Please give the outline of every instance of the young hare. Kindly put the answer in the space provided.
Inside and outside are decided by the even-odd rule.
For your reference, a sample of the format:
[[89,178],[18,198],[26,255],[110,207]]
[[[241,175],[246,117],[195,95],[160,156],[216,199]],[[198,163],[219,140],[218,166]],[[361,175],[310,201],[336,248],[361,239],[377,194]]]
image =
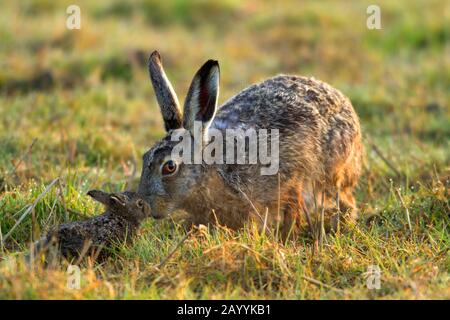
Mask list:
[[126,241],[130,243],[135,235],[142,221],[146,218],[150,216],[150,208],[136,193],[128,191],[120,193],[107,193],[97,190],[92,190],[88,192],[91,197],[106,206],[106,210],[103,214],[87,220],[65,223],[51,229],[46,236],[34,244],[33,252],[35,255],[55,245],[63,256],[67,258],[75,258],[83,254],[88,256],[93,255],[100,259],[108,257],[108,251],[102,249],[111,245],[116,242],[120,243]]
[[[360,175],[363,150],[359,120],[348,98],[329,85],[316,79],[297,76],[279,75],[249,87],[227,101],[221,107],[217,107],[219,88],[219,63],[210,59],[196,73],[189,88],[182,113],[177,97],[163,69],[159,53],[154,51],[149,58],[149,69],[151,81],[160,107],[167,135],[144,154],[139,191],[150,205],[153,218],[162,218],[176,210],[183,210],[188,213],[191,222],[195,224],[219,223],[232,228],[240,228],[251,218],[262,225],[281,226],[284,236],[315,222],[323,212],[329,227],[336,227],[339,218],[355,219],[356,215],[356,204],[352,193]],[[219,130],[226,137],[228,129],[278,130],[279,148],[279,168],[277,174],[261,175],[261,168],[265,166],[259,161],[255,164],[215,163],[189,164],[174,158],[172,150],[180,142],[172,137],[174,132],[187,131],[190,137],[195,137],[195,124],[199,122],[201,126],[202,142],[201,147],[204,151],[211,142],[210,132]],[[248,157],[250,148],[246,144],[245,151]]]

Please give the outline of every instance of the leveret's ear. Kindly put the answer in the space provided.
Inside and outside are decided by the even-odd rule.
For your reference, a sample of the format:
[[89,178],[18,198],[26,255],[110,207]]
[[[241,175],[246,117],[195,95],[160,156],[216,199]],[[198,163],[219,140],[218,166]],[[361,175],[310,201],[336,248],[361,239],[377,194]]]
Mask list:
[[218,62],[214,60],[208,60],[196,73],[193,79],[187,95],[184,107],[183,127],[188,130],[193,134],[194,124],[196,121],[201,122],[204,130],[207,129],[214,117],[217,106],[219,91],[220,70]]
[[109,195],[109,203],[111,206],[118,207],[125,207],[126,205],[126,201],[127,201],[124,195],[116,193],[114,193]]
[[160,55],[158,51],[154,51],[149,57],[148,66],[151,82],[161,111],[165,126],[166,131],[181,128],[182,124],[182,119],[178,99],[174,90],[164,71],[162,64]]
[[109,194],[105,192],[98,190],[89,190],[87,194],[95,200],[105,205],[109,205]]

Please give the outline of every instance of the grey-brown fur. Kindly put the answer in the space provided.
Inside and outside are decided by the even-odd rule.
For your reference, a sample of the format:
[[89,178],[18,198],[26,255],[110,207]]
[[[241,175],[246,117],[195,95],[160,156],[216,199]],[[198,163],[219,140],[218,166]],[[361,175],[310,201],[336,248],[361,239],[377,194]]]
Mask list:
[[102,214],[87,220],[65,223],[52,228],[43,238],[34,244],[33,250],[35,255],[45,250],[49,249],[55,246],[61,255],[67,258],[76,258],[82,253],[87,256],[93,255],[98,259],[104,259],[109,253],[108,248],[114,243],[131,242],[143,220],[150,216],[150,207],[134,192],[127,191],[120,193],[107,193],[97,190],[92,190],[88,192],[91,197],[105,205],[106,211]]
[[[157,218],[163,218],[178,208],[187,211],[193,223],[219,222],[233,228],[239,228],[253,216],[262,223],[267,212],[267,224],[272,225],[281,225],[285,234],[293,227],[305,225],[307,211],[313,220],[321,210],[322,194],[326,219],[336,225],[338,212],[352,219],[356,217],[356,205],[352,192],[361,173],[362,147],[359,120],[349,100],[342,93],[325,83],[315,79],[297,76],[280,75],[251,86],[229,100],[220,107],[206,105],[205,101],[217,101],[219,72],[218,63],[210,60],[196,73],[183,110],[191,110],[183,119],[176,120],[177,126],[168,129],[168,135],[149,150],[143,157],[144,162],[139,191],[152,206],[152,215]],[[260,175],[260,165],[238,165],[234,164],[212,165],[179,164],[176,174],[162,177],[161,166],[170,156],[172,148],[177,142],[170,141],[171,130],[179,128],[180,122],[187,129],[185,124],[194,118],[223,131],[228,128],[278,129],[280,134],[280,160],[279,175],[266,176]],[[150,59],[150,65],[157,60],[158,68],[150,68],[151,72],[163,72],[159,56],[154,53]],[[160,82],[154,89],[168,92]],[[182,114],[177,104],[171,114]],[[213,90],[214,86],[208,79],[213,79],[217,90]],[[191,96],[204,97],[192,101]],[[163,111],[167,106],[160,106]]]

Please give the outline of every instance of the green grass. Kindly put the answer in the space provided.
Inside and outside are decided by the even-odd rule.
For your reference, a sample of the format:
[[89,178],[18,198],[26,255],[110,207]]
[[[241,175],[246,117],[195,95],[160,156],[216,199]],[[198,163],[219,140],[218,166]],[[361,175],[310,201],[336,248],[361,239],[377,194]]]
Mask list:
[[[71,1],[2,1],[0,13],[0,233],[5,236],[17,222],[25,207],[33,202],[56,177],[60,180],[13,231],[0,248],[0,299],[42,298],[115,299],[201,298],[348,299],[450,299],[450,109],[449,34],[448,23],[450,10],[445,1],[378,1],[382,11],[382,30],[367,30],[365,11],[370,1],[285,2],[277,5],[256,1],[144,1],[78,2],[82,15],[82,30],[70,31],[65,28],[65,9]],[[81,264],[82,284],[80,291],[67,289],[66,261],[54,268],[29,270],[21,260],[30,243],[55,223],[96,215],[103,209],[85,195],[89,189],[122,190],[136,187],[139,178],[142,154],[165,133],[146,70],[146,57],[154,49],[161,51],[168,74],[181,100],[197,67],[211,57],[221,62],[221,103],[251,83],[281,72],[314,76],[333,85],[350,97],[362,123],[366,153],[363,175],[356,194],[363,215],[358,223],[338,235],[328,235],[321,251],[308,234],[285,244],[250,227],[237,233],[223,229],[197,229],[162,267],[157,268],[186,234],[176,221],[148,221],[133,247],[119,247],[113,258],[102,264]],[[369,265],[378,265],[382,273],[380,291],[366,288],[366,272]],[[374,144],[387,159],[388,165],[373,148]],[[408,225],[405,207],[410,211],[411,231]],[[398,187],[405,205],[399,200]]]

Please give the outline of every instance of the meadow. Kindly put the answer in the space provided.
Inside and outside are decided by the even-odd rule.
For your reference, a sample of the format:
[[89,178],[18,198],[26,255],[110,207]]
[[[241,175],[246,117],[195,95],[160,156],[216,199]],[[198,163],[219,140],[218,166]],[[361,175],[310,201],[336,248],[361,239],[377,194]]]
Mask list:
[[[372,1],[216,1],[196,0],[76,1],[81,10],[81,30],[66,29],[66,8],[75,1],[29,0],[20,1],[2,0],[0,9],[0,299],[444,299],[450,299],[450,35],[450,6],[445,0],[397,1],[376,1],[381,8],[382,30],[368,30],[366,8]],[[91,189],[117,191],[136,188],[140,174],[143,153],[164,135],[163,124],[147,72],[147,57],[156,48],[162,53],[166,71],[182,100],[195,71],[206,59],[218,59],[221,67],[220,104],[250,84],[280,73],[314,76],[336,87],[350,98],[361,120],[365,148],[364,171],[355,196],[362,215],[356,224],[337,234],[328,234],[320,247],[309,233],[289,242],[278,241],[273,235],[260,233],[252,226],[238,232],[217,228],[198,227],[188,235],[176,220],[147,220],[134,246],[118,245],[114,257],[103,263],[81,262],[81,289],[67,288],[67,261],[48,269],[37,266],[31,270],[22,261],[31,241],[36,240],[54,224],[94,216],[103,209],[85,194]],[[367,284],[369,266],[378,266],[381,272],[380,289],[369,289]]]

